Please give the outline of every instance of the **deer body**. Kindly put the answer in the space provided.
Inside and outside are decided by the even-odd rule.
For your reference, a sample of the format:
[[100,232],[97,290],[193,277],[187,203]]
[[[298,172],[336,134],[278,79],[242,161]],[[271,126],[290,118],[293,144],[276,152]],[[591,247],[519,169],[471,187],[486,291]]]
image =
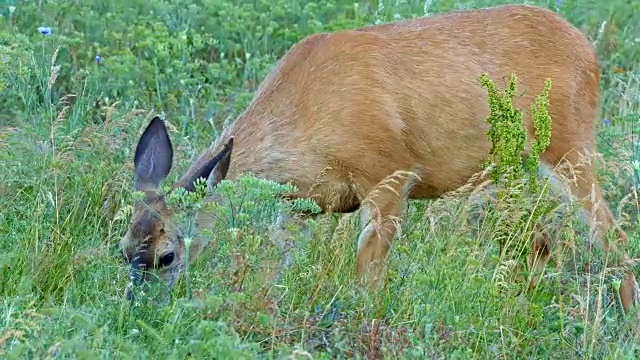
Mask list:
[[[552,168],[563,158],[571,163],[578,163],[578,152],[595,152],[595,124],[598,107],[599,69],[595,51],[585,36],[561,17],[546,9],[525,5],[510,5],[491,8],[453,13],[363,28],[309,36],[291,48],[262,83],[249,106],[189,168],[174,186],[193,190],[193,182],[200,177],[208,178],[211,187],[224,178],[232,179],[243,173],[297,186],[299,192],[293,196],[312,197],[325,212],[349,212],[362,209],[361,215],[367,223],[359,238],[358,269],[362,273],[369,265],[386,258],[391,239],[398,229],[397,221],[389,220],[398,216],[406,198],[436,198],[463,185],[480,170],[491,146],[487,137],[489,109],[486,90],[480,86],[478,79],[482,72],[497,80],[506,80],[513,71],[518,75],[519,93],[514,100],[515,106],[523,110],[525,124],[531,137],[534,133],[529,110],[549,77],[552,82],[549,111],[553,121],[551,143],[541,158],[543,165]],[[136,166],[136,188],[155,194],[157,185],[170,170],[172,153],[166,130],[159,120],[155,119],[142,136],[136,155],[141,165],[146,154],[158,153],[154,167]],[[593,184],[595,202],[603,202],[599,185],[595,181],[595,166],[583,170],[582,178],[570,188],[573,195],[584,200],[585,210],[603,233],[616,228],[613,216],[604,203],[596,211],[590,198]],[[416,171],[421,178],[410,184],[407,178],[397,180],[392,191],[374,196],[375,206],[360,203],[378,183],[399,170]],[[122,243],[129,253],[134,254],[136,219],[145,219],[145,210],[140,208],[134,214],[130,230]],[[163,235],[152,241],[174,249],[175,259],[181,259],[179,236]],[[632,304],[635,278],[631,275],[621,291],[626,309]],[[619,238],[626,241],[626,234],[618,229]],[[373,277],[379,277],[380,264]]]
[[330,34],[317,34],[304,39],[283,57],[277,67],[261,85],[249,107],[214,145],[193,164],[178,183],[184,185],[193,180],[192,175],[220,150],[230,135],[236,138],[228,178],[247,171],[274,180],[294,183],[305,196],[325,168],[332,167],[326,186],[328,191],[315,197],[324,209],[329,210],[329,198],[338,197],[337,211],[352,210],[358,200],[341,185],[347,182],[344,177],[349,171],[366,187],[371,187],[393,172],[418,167],[424,171],[423,180],[414,186],[410,195],[414,198],[435,198],[464,184],[486,158],[491,144],[486,137],[488,109],[486,90],[479,86],[478,76],[485,71],[493,79],[506,79],[513,70],[517,73],[524,96],[515,100],[516,106],[525,109],[526,125],[533,131],[528,112],[532,102],[542,89],[547,76],[553,81],[550,112],[554,122],[554,138],[573,137],[572,141],[554,141],[550,152],[562,156],[569,146],[592,147],[594,140],[595,116],[598,93],[598,67],[596,57],[589,43],[581,34],[551,12],[527,6],[510,6],[472,12],[465,12]]

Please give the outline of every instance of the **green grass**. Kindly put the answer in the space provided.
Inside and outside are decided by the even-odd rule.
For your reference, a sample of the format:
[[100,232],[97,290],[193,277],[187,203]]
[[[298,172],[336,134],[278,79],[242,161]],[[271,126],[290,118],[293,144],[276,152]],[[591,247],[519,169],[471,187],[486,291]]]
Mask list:
[[[0,357],[7,358],[300,358],[382,358],[637,358],[640,354],[640,329],[637,312],[622,318],[616,310],[611,277],[598,260],[577,249],[560,251],[567,256],[548,267],[542,286],[531,296],[523,294],[526,282],[511,279],[512,260],[498,257],[497,243],[490,236],[501,225],[496,220],[474,229],[462,197],[411,203],[401,237],[396,242],[388,259],[386,288],[373,296],[361,290],[354,280],[357,214],[341,218],[328,216],[312,221],[312,237],[300,236],[301,253],[277,282],[263,279],[269,265],[280,256],[267,242],[263,229],[271,222],[275,203],[247,207],[240,215],[224,217],[213,245],[190,268],[190,298],[182,276],[168,306],[131,306],[122,296],[129,276],[116,247],[128,224],[132,192],[133,150],[139,134],[152,114],[165,113],[178,159],[173,168],[180,171],[246,106],[258,84],[281,54],[307,34],[424,15],[425,1],[368,1],[218,0],[52,1],[26,2],[11,0],[0,5],[0,305]],[[630,235],[629,252],[636,257],[640,251],[636,184],[640,175],[636,133],[640,111],[640,5],[637,1],[564,0],[558,11],[590,36],[599,52],[602,72],[602,109],[600,127],[601,173],[608,202]],[[507,3],[501,0],[430,0],[429,13]],[[580,243],[581,233],[569,229],[562,235],[566,244]],[[52,26],[52,35],[38,34],[38,26]],[[555,8],[554,1],[528,1]]]

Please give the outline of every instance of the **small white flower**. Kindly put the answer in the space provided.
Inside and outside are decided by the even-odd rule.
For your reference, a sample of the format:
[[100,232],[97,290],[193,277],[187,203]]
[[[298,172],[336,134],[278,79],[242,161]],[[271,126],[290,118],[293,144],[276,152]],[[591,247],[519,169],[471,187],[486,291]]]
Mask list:
[[190,237],[185,237],[184,240],[185,248],[189,249],[192,242],[192,238]]

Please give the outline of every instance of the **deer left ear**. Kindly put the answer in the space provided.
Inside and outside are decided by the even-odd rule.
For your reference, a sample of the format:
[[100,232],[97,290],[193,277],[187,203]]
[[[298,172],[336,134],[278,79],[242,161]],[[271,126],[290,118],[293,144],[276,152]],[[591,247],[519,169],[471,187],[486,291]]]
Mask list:
[[151,121],[141,136],[137,145],[134,157],[134,176],[135,174],[134,186],[134,190],[157,189],[161,181],[166,178],[172,167],[173,153],[172,145],[166,128],[162,120],[156,116]]

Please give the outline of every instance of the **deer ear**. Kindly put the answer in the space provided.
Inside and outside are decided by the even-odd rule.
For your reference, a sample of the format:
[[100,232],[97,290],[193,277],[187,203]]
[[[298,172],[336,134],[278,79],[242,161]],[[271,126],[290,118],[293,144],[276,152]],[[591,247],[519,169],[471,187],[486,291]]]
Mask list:
[[221,150],[212,158],[197,170],[193,174],[186,182],[184,186],[185,190],[191,192],[195,190],[195,181],[200,178],[204,178],[207,179],[207,189],[210,190],[226,177],[230,164],[231,154],[232,154],[234,138],[232,136]]
[[222,155],[220,159],[215,165],[209,174],[207,178],[207,189],[209,192],[213,190],[217,184],[226,178],[227,173],[229,169],[232,152],[233,148],[233,142],[235,138],[231,137],[221,152]]
[[161,181],[167,176],[171,169],[172,165],[173,154],[172,145],[166,128],[162,120],[156,116],[151,121],[142,134],[137,145],[134,157],[134,171],[135,175],[134,186],[134,190],[157,189]]

